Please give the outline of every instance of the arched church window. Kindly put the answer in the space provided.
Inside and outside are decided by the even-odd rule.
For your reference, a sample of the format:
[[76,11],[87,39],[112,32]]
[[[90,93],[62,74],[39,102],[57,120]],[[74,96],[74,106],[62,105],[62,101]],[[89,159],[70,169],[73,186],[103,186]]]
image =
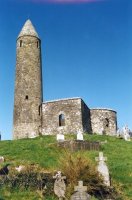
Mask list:
[[64,114],[60,114],[59,117],[59,126],[65,126],[65,118]]

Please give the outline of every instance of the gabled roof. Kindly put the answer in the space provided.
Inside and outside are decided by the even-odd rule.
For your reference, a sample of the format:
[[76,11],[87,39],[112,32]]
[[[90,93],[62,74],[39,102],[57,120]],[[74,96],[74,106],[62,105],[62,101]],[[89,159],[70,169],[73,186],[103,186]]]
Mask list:
[[25,35],[34,36],[38,38],[39,38],[39,37],[31,21],[28,19],[25,23],[19,35],[18,34],[18,38],[22,36],[27,36]]

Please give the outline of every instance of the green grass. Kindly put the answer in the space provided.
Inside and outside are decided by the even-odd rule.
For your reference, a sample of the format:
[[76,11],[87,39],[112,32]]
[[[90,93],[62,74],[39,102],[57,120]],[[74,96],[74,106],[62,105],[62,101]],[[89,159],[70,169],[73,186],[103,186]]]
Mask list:
[[[6,163],[10,163],[12,165],[10,166],[25,165],[36,164],[45,169],[46,170],[59,170],[59,163],[58,161],[61,156],[63,158],[64,150],[57,147],[56,139],[55,136],[45,136],[32,139],[25,139],[14,141],[0,141],[0,155],[5,157]],[[107,162],[111,176],[112,182],[116,187],[118,189],[122,188],[123,200],[128,199],[132,199],[132,156],[131,158],[132,152],[132,143],[113,137],[108,136],[90,135],[85,135],[85,140],[94,141],[103,141],[107,140],[108,143],[102,144],[101,151],[103,151],[108,160]],[[8,192],[7,193],[7,189],[0,188],[0,199],[11,199],[13,200],[18,199],[18,194],[20,200],[24,199],[35,200],[40,199],[38,193],[30,191],[12,191],[12,193]],[[95,157],[99,156],[97,151],[86,151],[82,153],[87,157],[91,158],[95,163]],[[74,139],[76,135],[67,135],[65,139]],[[54,200],[56,199],[50,196],[47,200]]]

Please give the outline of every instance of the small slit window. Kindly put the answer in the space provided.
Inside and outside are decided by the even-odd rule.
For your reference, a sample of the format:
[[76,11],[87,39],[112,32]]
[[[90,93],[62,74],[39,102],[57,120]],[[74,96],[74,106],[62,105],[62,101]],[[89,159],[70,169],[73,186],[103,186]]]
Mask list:
[[23,41],[21,39],[20,41],[20,47],[24,46],[23,45]]
[[28,100],[29,98],[27,94],[25,97],[25,100]]
[[65,126],[65,118],[64,114],[60,114],[59,117],[59,126]]
[[39,48],[39,41],[37,41],[37,48]]
[[38,109],[39,111],[39,117],[41,114],[41,105],[40,104]]

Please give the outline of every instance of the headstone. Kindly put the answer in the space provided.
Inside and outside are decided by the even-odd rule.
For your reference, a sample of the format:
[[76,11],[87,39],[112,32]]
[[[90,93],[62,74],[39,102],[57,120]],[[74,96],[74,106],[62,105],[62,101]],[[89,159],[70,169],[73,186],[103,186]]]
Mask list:
[[58,133],[56,137],[57,141],[60,142],[65,140],[64,135],[60,133]]
[[54,192],[59,199],[60,200],[61,200],[65,199],[66,185],[64,181],[66,178],[66,176],[62,176],[61,171],[58,171],[56,175],[52,177],[55,179],[54,188]]
[[79,181],[78,184],[79,185],[74,187],[74,192],[75,190],[74,195],[73,193],[70,199],[71,200],[90,200],[91,198],[91,197],[87,192],[87,186],[83,186],[83,181]]
[[35,132],[31,132],[30,138],[36,138],[36,133]]
[[83,133],[79,130],[77,133],[77,140],[82,140],[83,142]]
[[130,141],[131,139],[130,138],[129,129],[127,125],[123,127],[123,136],[125,140],[126,141]]
[[4,157],[2,156],[0,156],[0,163],[3,163],[4,161]]
[[103,156],[103,152],[99,152],[99,157],[95,158],[97,162],[98,161],[99,162],[98,165],[97,169],[99,173],[103,176],[104,182],[104,183],[106,186],[110,186],[110,182],[109,171],[107,166],[105,162],[107,159],[108,158]]

